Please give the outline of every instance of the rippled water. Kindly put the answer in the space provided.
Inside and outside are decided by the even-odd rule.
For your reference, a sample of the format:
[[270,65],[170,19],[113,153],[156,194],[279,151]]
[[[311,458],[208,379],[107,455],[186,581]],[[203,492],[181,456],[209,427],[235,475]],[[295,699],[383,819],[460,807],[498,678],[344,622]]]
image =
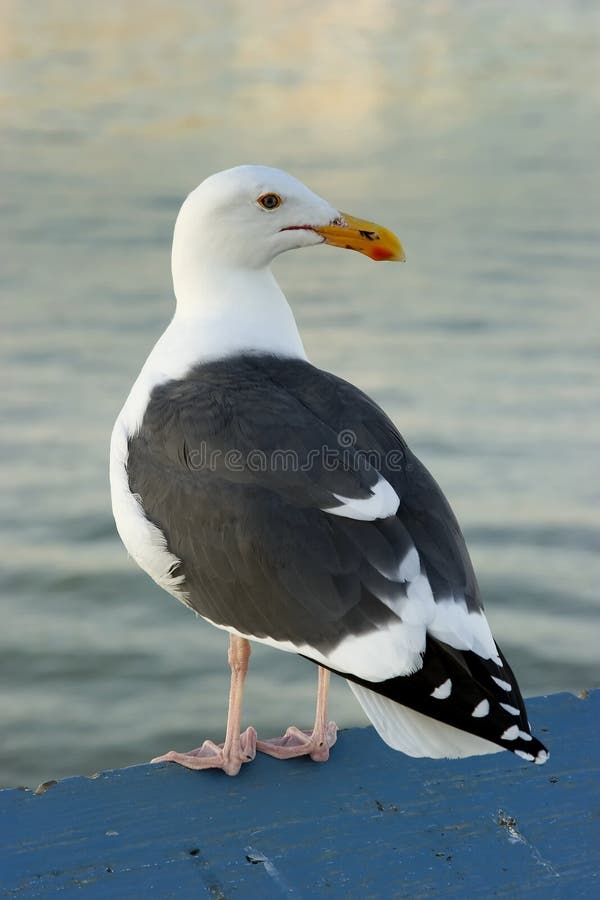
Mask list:
[[[227,688],[226,639],[156,588],[127,558],[112,524],[106,469],[111,425],[150,347],[171,316],[170,234],[180,200],[208,173],[241,162],[261,162],[289,169],[342,209],[381,221],[400,233],[409,256],[407,266],[374,266],[362,257],[322,247],[289,255],[276,264],[313,361],[354,381],[382,403],[445,489],[464,526],[495,631],[528,694],[598,685],[599,591],[599,284],[600,23],[597,3],[425,2],[309,0],[294,4],[225,2],[221,4],[147,2],[78,4],[58,0],[51,4],[5,4],[3,43],[5,146],[1,202],[8,226],[2,271],[3,410],[2,481],[1,743],[0,782],[13,785],[143,761],[173,745],[182,750],[223,732]],[[266,733],[311,721],[315,674],[308,662],[257,647],[247,693],[246,718]],[[343,682],[334,689],[333,712],[342,725],[362,723],[362,715]]]

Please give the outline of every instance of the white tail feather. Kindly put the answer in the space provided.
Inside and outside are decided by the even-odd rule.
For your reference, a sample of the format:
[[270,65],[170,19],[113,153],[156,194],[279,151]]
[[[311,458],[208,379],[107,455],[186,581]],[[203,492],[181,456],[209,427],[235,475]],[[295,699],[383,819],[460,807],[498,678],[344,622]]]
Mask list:
[[491,742],[440,722],[393,701],[364,687],[348,681],[351,689],[383,741],[393,748],[413,757],[454,758],[495,753],[500,752],[503,748]]

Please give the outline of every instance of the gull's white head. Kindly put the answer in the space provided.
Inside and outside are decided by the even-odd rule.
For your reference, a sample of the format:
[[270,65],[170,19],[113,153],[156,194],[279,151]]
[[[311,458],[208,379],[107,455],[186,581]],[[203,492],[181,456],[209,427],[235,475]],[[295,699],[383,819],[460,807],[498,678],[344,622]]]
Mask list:
[[223,263],[231,267],[258,269],[268,266],[275,257],[286,250],[322,243],[324,239],[313,227],[329,225],[339,219],[341,213],[291,175],[276,169],[262,166],[244,165],[210,176],[188,195],[181,209],[176,223],[173,249],[174,255],[191,251],[198,256],[209,259],[213,264]]
[[277,169],[263,166],[244,165],[211,175],[187,196],[176,222],[173,245],[173,272],[175,280],[186,271],[222,267],[229,269],[258,270],[268,267],[274,258],[287,250],[325,243],[357,250],[376,260],[404,259],[400,242],[386,229],[342,213],[291,175]]

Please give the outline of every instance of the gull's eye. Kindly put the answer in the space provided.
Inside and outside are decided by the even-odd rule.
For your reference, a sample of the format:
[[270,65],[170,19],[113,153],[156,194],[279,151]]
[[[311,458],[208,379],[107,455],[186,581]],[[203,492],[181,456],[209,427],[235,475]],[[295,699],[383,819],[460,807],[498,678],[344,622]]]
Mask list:
[[282,203],[282,199],[277,193],[267,193],[260,196],[257,201],[260,206],[266,210],[270,211],[279,207]]

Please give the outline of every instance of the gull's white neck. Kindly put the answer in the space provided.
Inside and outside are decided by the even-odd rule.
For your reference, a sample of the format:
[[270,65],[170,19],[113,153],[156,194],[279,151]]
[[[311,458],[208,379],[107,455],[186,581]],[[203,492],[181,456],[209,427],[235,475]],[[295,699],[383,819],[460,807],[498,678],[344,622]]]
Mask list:
[[173,273],[177,305],[174,317],[148,357],[144,369],[164,378],[181,378],[195,365],[225,358],[245,352],[274,354],[278,356],[307,359],[291,308],[269,268],[253,269],[212,266],[196,267],[191,278],[189,272],[179,279],[175,267]]
[[152,389],[157,385],[173,379],[182,379],[195,366],[244,353],[265,353],[287,358],[306,359],[304,348],[291,310],[268,265],[255,266],[242,262],[232,265],[217,258],[193,253],[188,241],[177,241],[177,226],[173,250],[173,281],[177,304],[175,315],[149,355],[128,397],[118,420],[128,434],[135,433],[141,422]]

